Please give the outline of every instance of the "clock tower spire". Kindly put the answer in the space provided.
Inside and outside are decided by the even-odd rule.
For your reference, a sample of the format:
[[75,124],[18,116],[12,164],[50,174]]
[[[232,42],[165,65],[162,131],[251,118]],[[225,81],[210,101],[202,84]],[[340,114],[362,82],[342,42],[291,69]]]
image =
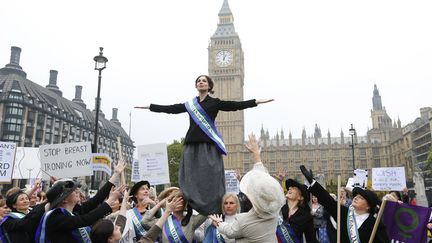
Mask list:
[[[244,101],[243,93],[244,75],[244,57],[242,47],[239,36],[235,30],[234,23],[234,18],[228,3],[228,0],[224,0],[221,8],[218,14],[219,19],[215,33],[211,36],[208,48],[208,68],[209,76],[215,81],[215,96],[223,100]],[[225,167],[230,169],[239,168],[243,168],[243,162],[242,153],[244,141],[244,115],[243,111],[238,111],[234,112],[220,112],[216,121],[219,131],[224,139],[228,152],[228,156],[224,159]]]

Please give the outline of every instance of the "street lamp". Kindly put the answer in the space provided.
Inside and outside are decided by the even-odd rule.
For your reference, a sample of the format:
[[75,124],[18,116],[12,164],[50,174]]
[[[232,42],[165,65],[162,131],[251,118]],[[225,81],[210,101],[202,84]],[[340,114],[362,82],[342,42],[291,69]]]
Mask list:
[[354,140],[354,136],[356,136],[356,131],[353,126],[353,124],[351,124],[351,128],[349,130],[349,134],[350,134],[352,139],[351,143],[350,147],[351,145],[352,151],[352,158],[353,172],[355,169],[355,162],[354,145],[355,147]]
[[[95,127],[95,130],[94,141],[92,145],[92,152],[97,154],[98,138],[99,115],[100,107],[100,92],[101,86],[102,70],[106,68],[106,64],[109,60],[107,58],[103,56],[103,47],[100,47],[100,51],[98,56],[95,56],[93,60],[95,61],[95,70],[98,70],[98,85],[96,103]],[[94,184],[94,172],[91,179],[91,187],[93,190]]]

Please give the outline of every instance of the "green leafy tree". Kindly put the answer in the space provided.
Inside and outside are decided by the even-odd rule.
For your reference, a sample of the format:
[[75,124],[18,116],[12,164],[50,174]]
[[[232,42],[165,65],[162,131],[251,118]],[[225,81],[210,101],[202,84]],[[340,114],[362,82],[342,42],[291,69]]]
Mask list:
[[180,142],[178,140],[174,140],[169,146],[168,144],[168,153],[169,173],[171,185],[171,186],[175,186],[177,187],[179,186],[178,181],[178,174],[181,156],[184,139],[183,137]]

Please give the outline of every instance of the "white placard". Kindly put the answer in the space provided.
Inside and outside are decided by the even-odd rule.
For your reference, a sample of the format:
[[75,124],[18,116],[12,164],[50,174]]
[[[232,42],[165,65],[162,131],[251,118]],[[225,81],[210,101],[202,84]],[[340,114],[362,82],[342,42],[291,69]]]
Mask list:
[[138,159],[133,159],[131,173],[131,180],[132,182],[136,182],[140,181],[139,163]]
[[112,164],[112,160],[109,155],[102,153],[96,153],[92,154],[92,165],[93,171],[102,171],[106,173],[110,176],[111,176],[112,170],[111,168]]
[[49,176],[54,176],[58,178],[69,178],[83,176],[88,176],[93,175],[91,159],[92,156],[91,151],[91,146],[90,142],[81,142],[79,143],[51,144],[52,145],[41,145],[39,148],[41,163],[41,168],[44,172],[42,178],[45,179],[49,179]]
[[18,147],[16,152],[14,168],[12,179],[33,179],[42,177],[42,173],[40,170],[40,165],[41,165],[39,157],[39,148],[29,147]]
[[167,147],[166,143],[160,143],[158,144],[154,144],[144,145],[138,146],[139,175],[140,180],[147,180],[151,185],[170,184],[168,162]]
[[9,142],[0,142],[0,183],[10,183],[12,179],[13,170],[14,166],[15,155],[17,147],[15,143]]
[[354,185],[352,186],[357,187],[365,188],[367,187],[368,175],[368,171],[365,169],[358,169],[354,170],[354,177],[353,181]]
[[379,168],[372,168],[372,188],[377,191],[402,191],[406,186],[405,167],[381,167]]
[[225,179],[226,189],[226,193],[233,193],[238,194],[239,192],[239,181],[237,180],[236,173],[234,170],[225,170]]

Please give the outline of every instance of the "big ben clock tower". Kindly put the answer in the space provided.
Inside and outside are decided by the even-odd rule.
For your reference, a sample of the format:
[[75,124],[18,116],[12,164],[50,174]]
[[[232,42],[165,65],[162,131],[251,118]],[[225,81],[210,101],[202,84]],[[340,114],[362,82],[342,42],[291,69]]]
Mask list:
[[[243,93],[244,73],[244,56],[239,37],[235,30],[233,22],[234,19],[227,0],[224,0],[222,7],[218,14],[219,20],[216,31],[211,38],[208,50],[208,66],[209,76],[215,81],[215,96],[223,100],[244,101]],[[244,138],[244,115],[243,111],[237,111],[235,112],[223,112],[219,113],[216,122],[219,131],[223,138],[228,152],[228,156],[224,158],[225,168],[230,169],[242,167],[243,161],[242,154],[239,152],[243,150]]]

